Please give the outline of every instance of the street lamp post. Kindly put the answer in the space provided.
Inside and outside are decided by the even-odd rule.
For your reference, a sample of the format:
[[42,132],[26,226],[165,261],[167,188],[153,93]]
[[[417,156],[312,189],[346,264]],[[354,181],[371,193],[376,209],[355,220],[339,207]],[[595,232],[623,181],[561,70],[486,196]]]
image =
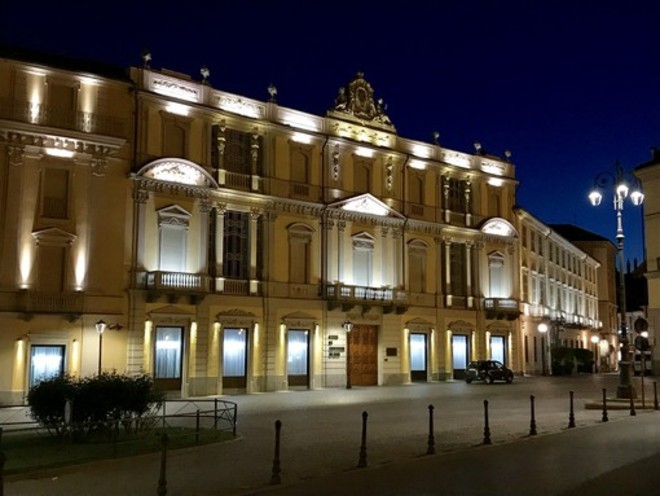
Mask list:
[[545,322],[541,322],[538,326],[538,329],[541,334],[541,339],[542,371],[542,375],[547,375],[546,364],[546,342],[545,344],[546,337],[545,337],[548,330],[548,326]]
[[[638,206],[643,203],[644,195],[640,188],[636,188],[629,194],[629,188],[627,184],[623,169],[617,160],[615,175],[603,171],[595,177],[593,190],[589,193],[589,200],[594,207],[600,205],[602,198],[601,189],[607,186],[613,187],[613,205],[616,216],[617,230],[616,234],[619,265],[619,297],[620,327],[619,340],[621,351],[619,382],[617,390],[617,398],[634,398],[636,394],[632,382],[632,365],[629,335],[626,320],[626,293],[624,276],[625,272],[623,218],[622,213],[625,199],[629,197],[632,204]],[[633,177],[633,182],[638,185],[637,181]]]
[[600,340],[599,336],[595,335],[594,334],[591,338],[591,342],[593,343],[594,347],[594,368],[593,372],[596,373],[598,372],[598,344]]
[[102,370],[102,354],[103,334],[107,327],[107,324],[103,320],[99,320],[95,325],[96,330],[99,337],[98,346],[99,344],[98,355],[98,375],[100,375]]
[[349,335],[353,328],[353,323],[347,320],[342,325],[346,333],[346,389],[352,389],[351,378],[350,343],[349,339]]

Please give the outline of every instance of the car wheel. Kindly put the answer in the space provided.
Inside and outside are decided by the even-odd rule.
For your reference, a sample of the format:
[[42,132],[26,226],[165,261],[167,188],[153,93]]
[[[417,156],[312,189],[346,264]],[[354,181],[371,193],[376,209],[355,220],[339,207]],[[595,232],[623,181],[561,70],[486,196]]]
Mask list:
[[485,380],[486,383],[488,384],[492,384],[493,382],[493,377],[490,375],[486,375]]
[[471,378],[467,378],[465,379],[466,383],[470,384],[472,383],[472,379]]
[[509,374],[506,379],[506,382],[510,384],[511,383],[513,382],[513,374]]

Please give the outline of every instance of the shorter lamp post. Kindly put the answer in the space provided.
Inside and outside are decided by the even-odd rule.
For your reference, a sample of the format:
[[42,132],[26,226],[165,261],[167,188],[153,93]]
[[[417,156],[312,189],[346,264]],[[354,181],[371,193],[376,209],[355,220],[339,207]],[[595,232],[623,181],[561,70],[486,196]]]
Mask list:
[[100,375],[102,370],[102,354],[103,334],[107,327],[107,324],[103,320],[99,320],[95,325],[96,330],[99,337],[99,341],[98,342],[99,346],[98,355],[98,375]]
[[542,375],[547,375],[546,366],[546,342],[545,344],[546,339],[545,337],[548,330],[548,326],[545,322],[541,322],[538,326],[538,329],[541,334],[541,347],[542,369]]
[[353,328],[353,323],[347,320],[342,325],[346,333],[346,389],[352,389],[351,378],[350,346],[349,339],[349,335]]
[[600,340],[599,336],[595,335],[594,334],[591,338],[591,342],[593,343],[594,347],[594,355],[593,359],[594,363],[594,368],[593,372],[596,373],[598,372],[598,366],[597,366],[599,358],[598,355],[598,344]]

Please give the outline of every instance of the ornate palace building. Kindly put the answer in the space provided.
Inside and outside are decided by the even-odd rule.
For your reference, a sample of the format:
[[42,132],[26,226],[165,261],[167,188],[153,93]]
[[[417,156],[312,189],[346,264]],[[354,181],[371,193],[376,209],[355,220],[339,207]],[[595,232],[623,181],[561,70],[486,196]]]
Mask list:
[[[90,375],[102,370],[151,373],[161,387],[181,397],[290,389],[404,384],[409,382],[460,379],[470,359],[491,358],[504,362],[518,373],[539,373],[540,365],[530,363],[532,325],[527,317],[537,316],[542,300],[531,295],[533,275],[545,253],[529,253],[531,227],[545,233],[542,223],[514,209],[516,178],[510,158],[490,156],[476,143],[473,155],[400,136],[363,73],[357,73],[329,104],[327,115],[318,116],[277,105],[275,87],[269,87],[270,100],[261,101],[213,89],[206,69],[200,81],[166,70],[152,70],[148,53],[143,66],[126,72],[7,53],[0,63],[0,403],[20,403],[32,383],[55,374]],[[560,238],[554,243],[571,256],[569,264],[558,271],[570,290],[568,316],[588,328],[597,324],[594,261]]]

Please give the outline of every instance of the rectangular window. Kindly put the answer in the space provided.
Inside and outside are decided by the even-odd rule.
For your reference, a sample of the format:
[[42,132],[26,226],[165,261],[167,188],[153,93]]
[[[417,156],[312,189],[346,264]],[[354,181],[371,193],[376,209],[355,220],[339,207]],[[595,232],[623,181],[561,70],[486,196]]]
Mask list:
[[538,360],[537,340],[537,339],[536,335],[534,338],[534,362],[536,363]]
[[506,364],[505,359],[505,340],[504,336],[491,336],[490,342],[491,354],[491,359],[494,360],[499,361],[503,364]]
[[244,212],[232,211],[225,212],[224,226],[223,259],[223,276],[228,278],[245,279],[249,278],[248,264],[249,258],[249,214]]
[[62,345],[32,345],[30,355],[30,376],[29,381],[30,387],[37,385],[41,381],[57,377],[62,376],[64,372],[64,367],[65,347]]
[[468,337],[464,335],[452,335],[452,349],[453,359],[452,361],[454,370],[463,370],[467,368],[468,360]]
[[186,272],[186,243],[187,231],[184,226],[168,225],[160,225],[160,270],[171,272]]
[[289,330],[287,334],[287,371],[288,375],[308,375],[308,354],[309,350],[308,341],[308,330]]
[[466,276],[466,258],[465,245],[457,243],[452,243],[450,246],[450,278],[451,294],[455,296],[466,296],[467,291]]
[[156,331],[155,350],[155,379],[180,379],[182,371],[183,328],[179,327],[157,327]]
[[410,334],[410,365],[411,371],[426,371],[427,366],[426,363],[426,335],[419,333]]
[[42,216],[47,218],[58,219],[68,219],[68,213],[69,181],[70,176],[68,170],[57,168],[46,168],[43,175],[42,194]]
[[247,366],[247,333],[246,329],[238,328],[224,328],[223,355],[223,377],[245,377]]
[[447,201],[446,209],[453,211],[451,212],[467,213],[466,196],[467,182],[463,180],[459,180],[454,178],[447,178],[448,190],[449,195]]

